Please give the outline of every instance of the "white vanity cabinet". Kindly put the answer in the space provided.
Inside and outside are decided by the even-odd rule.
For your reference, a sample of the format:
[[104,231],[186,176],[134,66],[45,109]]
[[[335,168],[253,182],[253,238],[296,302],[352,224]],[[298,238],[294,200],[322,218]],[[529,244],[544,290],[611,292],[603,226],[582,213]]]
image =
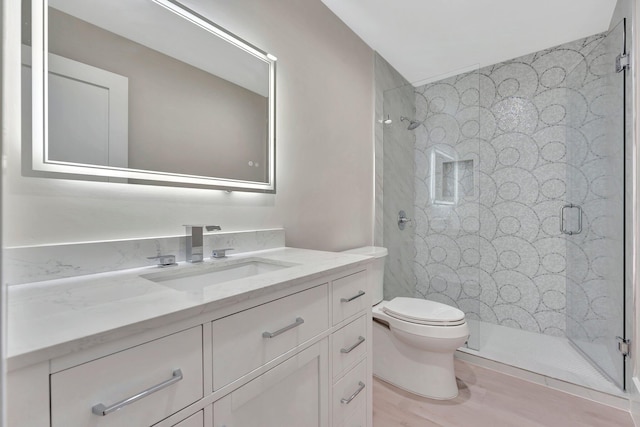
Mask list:
[[[251,298],[238,298],[233,304],[202,312],[189,319],[184,319],[111,342],[104,342],[64,356],[9,372],[8,379],[9,392],[8,425],[12,427],[77,427],[112,426],[198,427],[312,427],[371,426],[371,320],[369,290],[369,264],[364,264],[314,276],[290,286],[263,292]],[[35,388],[36,392],[22,396],[12,394]]]

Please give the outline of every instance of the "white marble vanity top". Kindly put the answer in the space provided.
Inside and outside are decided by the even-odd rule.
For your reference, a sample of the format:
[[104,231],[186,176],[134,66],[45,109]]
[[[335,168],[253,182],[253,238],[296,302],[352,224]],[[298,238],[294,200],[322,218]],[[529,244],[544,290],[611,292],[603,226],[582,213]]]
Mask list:
[[[43,361],[106,342],[162,326],[252,298],[294,286],[327,273],[370,263],[372,258],[358,255],[289,248],[280,248],[232,255],[222,260],[207,260],[198,264],[180,263],[176,266],[164,268],[146,267],[12,286],[8,290],[8,359],[9,369]],[[199,292],[186,292],[173,289],[139,276],[165,271],[181,271],[210,268],[211,264],[223,264],[253,257],[295,266],[205,287]]]

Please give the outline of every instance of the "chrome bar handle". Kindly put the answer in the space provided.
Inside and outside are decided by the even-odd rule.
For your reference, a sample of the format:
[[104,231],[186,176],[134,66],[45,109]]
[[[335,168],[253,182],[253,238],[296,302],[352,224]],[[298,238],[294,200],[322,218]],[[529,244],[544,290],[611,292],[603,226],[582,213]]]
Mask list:
[[358,389],[349,397],[347,398],[343,398],[341,399],[341,403],[346,404],[348,404],[365,388],[365,384],[361,381],[360,380]]
[[272,333],[270,332],[263,332],[262,336],[265,338],[273,338],[289,330],[299,326],[303,324],[304,323],[304,319],[300,317],[297,317],[295,321],[295,322],[276,331]]
[[564,210],[569,206],[567,205],[563,205],[560,210],[560,223],[559,225],[561,234],[567,234],[564,227]]
[[344,303],[345,302],[350,302],[356,299],[365,295],[365,291],[360,290],[356,295],[349,298],[341,298],[340,301]]
[[582,231],[582,218],[583,214],[582,209],[580,205],[573,205],[573,207],[578,209],[578,230],[574,233],[576,234],[580,234]]
[[149,388],[128,398],[127,398],[108,407],[101,403],[92,407],[93,414],[101,416],[105,416],[111,413],[119,410],[137,401],[174,384],[183,379],[183,375],[180,368],[173,371],[172,378]]
[[360,345],[365,342],[365,338],[361,336],[359,336],[357,342],[351,346],[347,348],[341,348],[340,352],[344,354],[347,354],[354,350],[354,349]]
[[[579,234],[582,232],[582,220],[583,212],[581,206],[570,203],[569,204],[563,205],[560,210],[560,232],[564,234],[570,235]],[[573,209],[578,209],[578,229],[574,231],[566,231],[564,224],[564,213],[566,208]]]

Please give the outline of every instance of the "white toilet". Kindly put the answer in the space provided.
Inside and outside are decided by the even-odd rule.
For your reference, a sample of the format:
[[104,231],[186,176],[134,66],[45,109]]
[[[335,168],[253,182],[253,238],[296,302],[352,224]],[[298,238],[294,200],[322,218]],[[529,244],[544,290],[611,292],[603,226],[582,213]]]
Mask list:
[[386,248],[372,247],[364,247],[345,252],[376,257],[372,284],[373,322],[373,374],[381,379],[407,391],[425,397],[442,400],[455,398],[458,394],[454,368],[454,351],[464,344],[470,334],[463,311],[448,305],[422,299],[398,297],[388,301],[383,301],[383,283],[385,258],[387,254]]

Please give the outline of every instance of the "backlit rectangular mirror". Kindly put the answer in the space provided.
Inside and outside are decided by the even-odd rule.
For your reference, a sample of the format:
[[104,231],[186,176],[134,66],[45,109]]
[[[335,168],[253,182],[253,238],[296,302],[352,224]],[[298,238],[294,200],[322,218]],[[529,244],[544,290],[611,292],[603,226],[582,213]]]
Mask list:
[[239,39],[207,19],[172,0],[26,0],[32,25],[23,31],[23,78],[32,83],[23,87],[23,102],[30,102],[32,170],[49,174],[134,183],[194,186],[233,190],[275,192],[275,57]]

